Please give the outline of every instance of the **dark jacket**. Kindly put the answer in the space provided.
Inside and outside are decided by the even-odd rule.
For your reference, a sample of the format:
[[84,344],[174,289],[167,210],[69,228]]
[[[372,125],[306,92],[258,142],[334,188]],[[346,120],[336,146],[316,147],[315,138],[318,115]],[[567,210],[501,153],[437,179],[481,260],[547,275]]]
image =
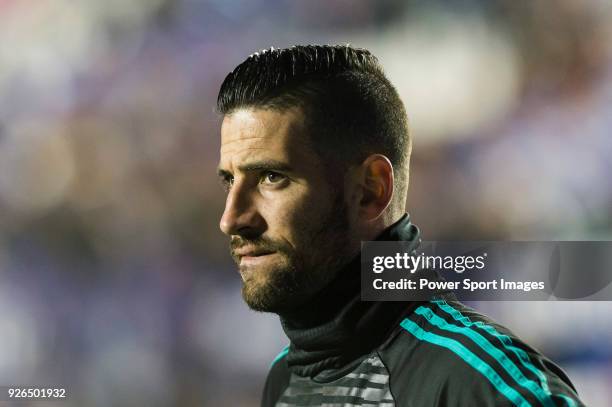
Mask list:
[[[539,352],[523,342],[506,328],[457,301],[451,293],[438,293],[426,302],[362,302],[360,298],[359,259],[355,260],[341,271],[336,279],[303,309],[281,316],[283,327],[291,343],[273,362],[263,393],[262,406],[399,406],[403,407],[460,406],[582,406],[574,387],[563,371]],[[401,240],[414,242],[415,248],[419,241],[419,232],[406,215],[376,240]]]

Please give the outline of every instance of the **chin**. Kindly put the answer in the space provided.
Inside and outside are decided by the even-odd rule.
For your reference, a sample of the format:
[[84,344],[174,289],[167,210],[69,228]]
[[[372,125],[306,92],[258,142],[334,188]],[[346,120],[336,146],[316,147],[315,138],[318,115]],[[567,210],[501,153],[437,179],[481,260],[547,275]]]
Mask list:
[[294,287],[292,279],[287,279],[290,281],[285,281],[281,278],[282,272],[281,275],[276,275],[274,280],[270,274],[264,276],[260,273],[257,277],[253,276],[243,281],[242,292],[242,296],[247,305],[253,310],[262,312],[281,313],[284,311],[292,309],[300,303],[303,291]]
[[291,302],[287,295],[278,295],[279,293],[272,290],[267,287],[253,287],[246,283],[242,286],[242,297],[251,310],[262,312],[279,313],[287,309],[292,307]]
[[254,267],[240,270],[243,277],[242,296],[244,300],[252,310],[279,314],[283,314],[303,305],[319,291],[326,286],[334,275],[329,270],[338,269],[337,265],[333,265],[326,263],[324,267],[314,267],[308,266],[303,269],[295,267],[296,262],[271,263],[269,267]]

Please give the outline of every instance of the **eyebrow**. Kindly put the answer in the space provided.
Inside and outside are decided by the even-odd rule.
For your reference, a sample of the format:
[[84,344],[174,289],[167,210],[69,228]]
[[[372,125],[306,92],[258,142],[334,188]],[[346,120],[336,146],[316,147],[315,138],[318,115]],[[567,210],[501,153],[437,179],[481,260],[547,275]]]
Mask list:
[[[291,172],[293,171],[292,167],[285,163],[280,161],[272,160],[263,160],[249,163],[238,166],[238,170],[245,172],[264,171],[262,170],[274,171]],[[231,175],[230,172],[221,168],[218,168],[217,171],[218,176],[222,176]]]

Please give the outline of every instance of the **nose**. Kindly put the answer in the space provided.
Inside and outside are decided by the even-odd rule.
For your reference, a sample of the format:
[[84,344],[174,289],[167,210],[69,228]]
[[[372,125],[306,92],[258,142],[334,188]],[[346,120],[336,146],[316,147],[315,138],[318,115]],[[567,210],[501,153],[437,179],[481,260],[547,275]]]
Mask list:
[[227,197],[223,214],[220,220],[220,228],[222,232],[230,236],[235,235],[246,237],[256,237],[263,233],[265,229],[265,220],[259,212],[252,196],[246,188],[242,188],[237,182],[230,190]]

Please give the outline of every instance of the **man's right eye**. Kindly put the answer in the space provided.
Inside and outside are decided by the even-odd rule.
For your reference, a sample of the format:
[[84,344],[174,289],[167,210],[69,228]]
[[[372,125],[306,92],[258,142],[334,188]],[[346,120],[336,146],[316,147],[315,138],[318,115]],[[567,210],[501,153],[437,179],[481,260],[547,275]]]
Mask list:
[[220,182],[225,191],[229,191],[234,182],[234,177],[230,175],[226,175],[220,178]]

